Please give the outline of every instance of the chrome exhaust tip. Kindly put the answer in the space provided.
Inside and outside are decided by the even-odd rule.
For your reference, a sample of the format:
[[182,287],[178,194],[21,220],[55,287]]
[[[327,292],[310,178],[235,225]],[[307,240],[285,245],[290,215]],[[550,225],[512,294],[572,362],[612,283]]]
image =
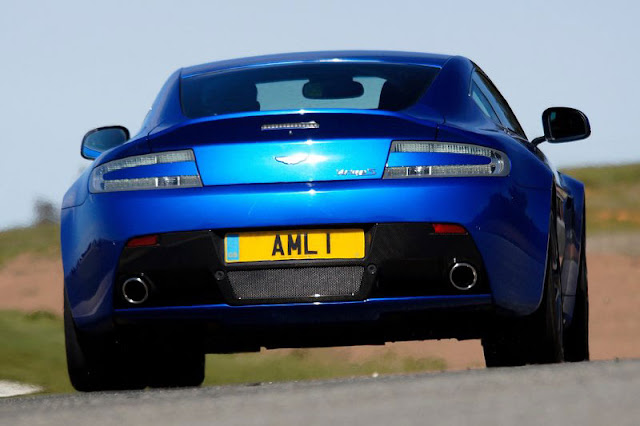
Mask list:
[[456,262],[451,268],[449,272],[449,280],[452,286],[459,290],[464,291],[469,290],[476,285],[478,276],[475,267],[468,263],[460,262]]
[[149,285],[140,277],[133,277],[126,280],[122,285],[121,291],[123,296],[126,301],[132,304],[136,305],[144,303],[149,297],[150,291]]

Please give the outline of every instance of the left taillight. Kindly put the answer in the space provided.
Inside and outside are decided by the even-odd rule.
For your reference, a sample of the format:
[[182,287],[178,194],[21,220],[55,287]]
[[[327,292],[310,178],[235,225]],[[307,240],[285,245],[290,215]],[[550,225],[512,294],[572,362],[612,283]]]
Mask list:
[[180,150],[141,155],[128,157],[108,162],[97,167],[93,170],[90,180],[90,191],[94,193],[142,190],[202,187],[202,182],[196,164],[193,150]]

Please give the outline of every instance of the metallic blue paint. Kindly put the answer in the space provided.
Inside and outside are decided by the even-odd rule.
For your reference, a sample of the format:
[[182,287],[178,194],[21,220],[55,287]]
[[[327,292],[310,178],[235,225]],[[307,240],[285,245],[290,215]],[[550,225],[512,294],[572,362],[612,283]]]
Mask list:
[[[69,297],[78,326],[93,321],[108,320],[111,314],[111,289],[118,258],[126,241],[135,236],[148,234],[191,230],[318,225],[397,222],[450,222],[462,224],[473,237],[485,262],[496,304],[519,313],[533,312],[539,302],[544,273],[550,200],[548,191],[517,187],[507,178],[480,177],[400,180],[370,180],[331,182],[245,185],[96,194],[90,194],[81,208],[63,209],[63,264]],[[541,223],[534,218],[545,218]]]
[[[311,182],[355,179],[378,179],[382,175],[391,140],[385,139],[310,140],[306,141],[216,144],[209,144],[205,146],[195,146],[194,150],[201,176],[204,185],[226,185],[251,183],[296,182]],[[298,162],[294,164],[286,164],[276,159],[292,155]],[[347,173],[337,173],[341,171],[363,171],[367,173],[360,176]]]
[[224,70],[266,65],[329,61],[357,61],[413,64],[418,65],[441,66],[452,56],[446,55],[412,52],[376,51],[322,51],[320,52],[304,52],[267,55],[245,58],[234,59],[215,62],[183,68],[182,75],[186,77]]
[[[563,276],[566,295],[575,293],[575,262],[579,261],[584,189],[580,183],[566,176],[557,174],[537,148],[508,134],[481,113],[468,95],[473,63],[466,58],[397,52],[322,52],[237,59],[187,68],[174,72],[160,92],[139,133],[124,145],[103,153],[69,190],[63,200],[61,236],[65,286],[76,324],[83,329],[109,328],[116,316],[168,318],[189,317],[255,321],[263,314],[291,319],[308,312],[338,313],[346,320],[388,311],[488,303],[521,316],[535,311],[542,297],[553,186],[564,189],[572,203],[565,203],[566,243]],[[113,312],[113,289],[118,259],[127,240],[138,235],[193,230],[382,223],[389,222],[441,222],[462,224],[470,233],[484,261],[492,295],[465,297],[412,298],[313,305],[286,304],[263,307],[198,306],[187,308],[142,308]],[[183,116],[179,102],[180,79],[186,76],[232,68],[328,60],[393,62],[442,67],[441,72],[417,104],[401,112],[336,110],[251,112],[190,120]],[[115,159],[152,152],[193,148],[205,187],[199,188],[91,194],[87,190],[89,173],[96,166]],[[384,165],[413,165],[426,161],[442,165],[450,159],[448,155],[387,153],[392,140],[433,140],[470,143],[495,148],[505,153],[511,161],[511,171],[508,177],[449,178],[396,180],[381,179]],[[318,121],[320,129],[260,132],[261,124],[306,121]],[[284,165],[273,157],[304,153],[327,158],[315,164]],[[337,169],[354,170],[376,168],[377,175],[341,177],[334,174]],[[110,173],[109,178],[139,176],[160,171],[151,169]],[[573,307],[565,305],[568,318]]]
[[227,325],[247,325],[258,324],[265,325],[337,323],[351,321],[354,317],[364,321],[375,321],[384,313],[420,311],[431,308],[456,308],[491,307],[491,296],[487,294],[480,295],[462,295],[445,297],[433,296],[402,298],[373,299],[362,302],[338,302],[258,305],[246,306],[210,305],[179,307],[132,309],[119,309],[115,311],[116,318],[123,320],[145,320],[162,319],[185,320],[195,319],[216,322]]
[[93,150],[85,146],[82,146],[81,149],[83,157],[89,159],[93,159],[97,158],[100,154],[100,152],[98,151]]

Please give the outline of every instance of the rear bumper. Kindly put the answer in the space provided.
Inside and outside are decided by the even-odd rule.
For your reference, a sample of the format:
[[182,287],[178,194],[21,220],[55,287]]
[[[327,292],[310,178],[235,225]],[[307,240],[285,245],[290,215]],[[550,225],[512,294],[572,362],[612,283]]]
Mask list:
[[[62,248],[65,283],[74,318],[79,327],[89,329],[112,326],[114,317],[120,315],[114,289],[121,278],[121,261],[127,240],[138,235],[176,233],[181,231],[202,230],[213,233],[234,229],[346,226],[398,223],[459,223],[467,229],[485,271],[488,289],[484,294],[491,294],[494,306],[521,315],[531,313],[539,304],[545,268],[550,197],[547,191],[516,186],[510,178],[442,178],[444,179],[381,180],[295,184],[241,185],[236,186],[97,194],[92,194],[79,206],[62,209]],[[164,311],[151,309],[148,313],[194,312],[242,316],[242,312],[253,312],[254,306],[235,307],[213,302],[206,307],[198,306],[168,308]],[[362,308],[346,305],[350,309],[362,309],[366,312],[382,302],[368,300],[353,302]],[[446,307],[448,294],[444,299],[429,299],[424,309],[430,309],[439,303]],[[401,312],[403,303],[411,306],[412,301],[400,297],[395,305]],[[301,308],[289,306],[284,312],[289,313]],[[143,315],[141,311],[131,310],[130,315]]]
[[490,294],[476,294],[474,295],[440,296],[431,296],[400,298],[369,299],[361,301],[310,303],[233,306],[227,304],[117,309],[115,311],[114,317],[117,323],[125,324],[134,323],[146,323],[157,320],[194,320],[228,326],[254,326],[298,324],[318,324],[377,321],[386,314],[405,314],[430,310],[476,308],[480,310],[491,308],[492,300]]
[[[224,259],[224,236],[228,231],[235,234],[236,230],[216,230],[161,234],[156,245],[145,247],[126,247],[119,260],[114,289],[114,307],[121,308],[205,305],[241,305],[341,301],[360,301],[368,299],[401,298],[427,296],[486,294],[490,292],[482,259],[469,234],[436,234],[432,225],[423,223],[395,223],[391,224],[364,224],[354,225],[364,230],[364,259],[295,260],[239,263],[226,263]],[[477,276],[475,285],[467,290],[458,290],[449,282],[449,271],[456,262],[463,262],[474,266]],[[138,305],[128,302],[122,292],[122,284],[137,276],[150,286],[150,295],[143,304]],[[343,228],[331,225],[330,230]]]
[[261,348],[288,348],[376,344],[397,341],[449,338],[468,339],[479,338],[485,333],[493,313],[491,296],[484,294],[461,296],[435,296],[403,298],[372,299],[363,301],[241,306],[217,305],[148,308],[116,310],[114,318],[119,334],[138,341],[159,339],[165,341],[183,339],[188,335],[191,343],[202,344],[207,353],[225,353],[257,351]]
[[[481,314],[491,309],[492,301],[482,260],[469,234],[436,234],[433,225],[422,223],[360,224],[364,231],[365,255],[363,259],[317,260],[235,263],[224,263],[224,236],[228,230],[201,231],[161,234],[155,246],[125,248],[120,259],[113,297],[115,306],[114,319],[119,328],[133,325],[148,334],[161,336],[190,334],[194,340],[203,339],[208,352],[230,352],[256,350],[261,347],[295,347],[352,344],[377,344],[389,341],[448,337],[469,338],[481,334]],[[464,262],[475,266],[477,273],[476,285],[467,290],[456,289],[448,280],[448,272],[454,262]],[[147,300],[139,306],[128,302],[122,291],[122,284],[133,277],[140,277],[150,285],[151,291]],[[237,294],[237,285],[269,295],[269,299],[249,300]],[[287,294],[294,287],[296,299],[287,299],[277,293],[284,288]],[[327,282],[333,290],[344,291],[338,295],[326,296]],[[250,282],[238,283],[238,274],[251,276]],[[360,271],[348,277],[341,273],[346,269]],[[351,288],[359,289],[351,294]]]

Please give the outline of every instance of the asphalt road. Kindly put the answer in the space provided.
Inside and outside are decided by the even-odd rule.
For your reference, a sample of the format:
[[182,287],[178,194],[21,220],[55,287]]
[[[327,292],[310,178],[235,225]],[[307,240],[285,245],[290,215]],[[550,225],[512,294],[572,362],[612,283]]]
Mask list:
[[640,425],[640,360],[629,360],[514,368],[338,380],[213,387],[190,389],[100,393],[16,398],[0,400],[0,425],[63,425],[88,424],[92,426],[109,425],[247,425],[334,425],[352,424],[363,425],[433,424],[485,426],[492,425]]

